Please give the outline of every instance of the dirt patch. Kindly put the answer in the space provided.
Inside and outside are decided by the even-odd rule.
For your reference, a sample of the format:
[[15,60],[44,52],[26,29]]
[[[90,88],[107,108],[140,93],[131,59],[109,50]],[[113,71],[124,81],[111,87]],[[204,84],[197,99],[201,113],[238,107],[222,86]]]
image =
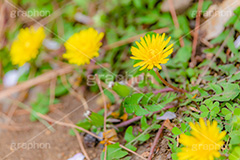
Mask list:
[[[168,145],[169,140],[163,137],[166,136],[170,133],[170,132],[166,130],[162,133],[165,135],[161,137],[155,148],[154,157],[152,157],[152,160],[170,160],[171,158],[171,151]],[[137,153],[141,155],[146,158],[148,158],[151,148],[151,146],[153,143],[155,136],[152,137],[152,138],[145,143],[141,145],[138,146],[138,148]],[[134,156],[133,155],[133,159],[136,160],[141,160],[141,158]]]
[[[1,140],[0,143],[0,159],[13,160],[56,160],[66,160],[71,157],[78,153],[82,153],[81,151],[76,137],[69,135],[69,128],[57,125],[53,125],[54,132],[51,131],[44,125],[40,122],[31,122],[29,119],[29,114],[25,114],[21,115],[16,115],[12,118],[17,124],[21,124],[22,129],[19,131],[13,131],[5,130],[0,133]],[[70,95],[66,95],[60,99],[60,105],[56,108],[66,115],[69,119],[76,123],[81,119],[83,119],[84,110],[80,102]],[[162,160],[171,159],[170,153],[171,153],[168,147],[168,140],[162,137],[159,141],[155,151],[153,160]],[[151,145],[154,140],[153,136],[149,141],[136,147],[138,148],[137,153],[147,157],[151,149]],[[99,145],[94,148],[89,148],[85,147],[89,155],[91,160],[99,160],[102,149]],[[89,100],[88,105],[90,110],[94,110],[98,108],[96,103],[98,96],[90,94],[87,99]],[[49,113],[49,116],[56,120],[62,119],[62,116],[53,111],[54,112]],[[138,160],[139,158],[132,155],[132,160]],[[169,131],[164,131],[165,136]],[[66,119],[61,120],[65,121]]]
[[[77,153],[81,152],[76,137],[69,135],[69,128],[63,127],[58,125],[54,125],[53,127],[55,131],[53,133],[48,129],[40,122],[31,122],[29,119],[29,114],[20,115],[12,117],[17,124],[21,124],[22,127],[27,127],[22,130],[18,131],[2,131],[0,134],[1,139],[0,144],[0,159],[13,160],[44,160],[60,160],[67,159],[71,157]],[[79,101],[69,95],[61,98],[61,106],[59,110],[66,114],[70,113],[68,117],[70,119],[75,123],[83,118],[84,110]],[[96,159],[101,152],[101,148],[87,148],[87,152],[88,152],[91,159]],[[96,98],[93,98],[89,103],[89,108],[93,109],[98,106],[95,105]],[[61,118],[61,116],[55,113],[50,113],[49,116],[57,120]],[[94,95],[89,95],[90,98],[94,97]]]

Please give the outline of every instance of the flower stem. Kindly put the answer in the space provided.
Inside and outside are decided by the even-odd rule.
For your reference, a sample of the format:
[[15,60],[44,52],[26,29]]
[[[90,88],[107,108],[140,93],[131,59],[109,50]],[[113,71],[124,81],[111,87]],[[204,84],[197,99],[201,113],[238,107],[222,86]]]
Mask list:
[[154,69],[155,72],[161,81],[167,86],[179,92],[184,93],[188,91],[172,86],[174,85],[169,84],[165,79],[164,80],[158,71],[157,69]]

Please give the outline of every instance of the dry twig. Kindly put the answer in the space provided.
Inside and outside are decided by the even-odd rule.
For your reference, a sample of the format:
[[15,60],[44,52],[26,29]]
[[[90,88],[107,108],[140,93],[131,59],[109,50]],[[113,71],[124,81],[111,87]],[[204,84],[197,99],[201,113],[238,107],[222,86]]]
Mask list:
[[152,158],[152,156],[154,152],[154,150],[156,146],[161,134],[163,130],[165,121],[164,121],[162,125],[159,129],[155,137],[154,141],[152,145],[148,159],[149,160],[153,159]]
[[50,71],[41,75],[37,77],[24,82],[15,86],[11,87],[5,89],[0,92],[0,99],[2,99],[12,95],[12,94],[23,91],[27,89],[37,85],[48,81],[57,77],[57,76],[67,74],[72,72],[73,71],[73,67],[71,66],[67,66],[56,70]]
[[199,77],[196,82],[196,85],[200,84],[200,83],[202,79],[205,75],[211,66],[219,55],[223,50],[225,46],[226,45],[229,38],[229,37],[233,35],[234,29],[235,28],[232,28],[229,34],[224,41],[217,52],[208,65],[209,66],[206,66],[203,72],[201,72],[203,73],[199,75]]
[[[114,48],[119,47],[126,44],[131,43],[135,41],[141,37],[142,37],[147,33],[142,33],[144,34],[140,34],[129,38],[125,40],[121,40],[114,43],[103,46],[102,48],[107,51],[108,50],[110,50]],[[159,29],[152,31],[160,34],[168,31],[168,28],[162,28],[160,29]]]
[[[99,88],[102,95],[102,96],[104,103],[104,132],[106,132],[106,128],[107,114],[107,106],[106,101],[103,90],[101,84],[101,82],[97,74],[94,76],[96,76],[96,80]],[[105,151],[104,160],[106,160],[107,152],[107,144],[105,144]]]
[[[87,130],[81,127],[77,126],[74,124],[61,122],[57,120],[55,120],[46,115],[44,115],[40,113],[36,113],[39,117],[49,122],[50,122],[54,123],[50,126],[52,126],[56,124],[67,127],[78,129],[96,138],[100,140],[102,140],[102,138]],[[119,146],[124,149],[135,155],[144,160],[146,160],[145,158],[135,152],[131,150],[130,150],[122,145],[120,144]],[[25,109],[30,112],[32,111],[32,109],[26,105],[19,101],[18,100],[19,105],[22,105],[24,109]],[[109,141],[110,143],[115,144],[115,142]]]
[[87,111],[89,107],[88,108],[88,104],[86,100],[83,96],[82,94],[78,93],[69,85],[68,84],[67,79],[65,75],[62,75],[61,78],[61,80],[63,84],[65,87],[66,88],[68,89],[69,93],[79,100],[82,104],[85,110],[86,111]]
[[[170,11],[171,14],[173,19],[174,24],[177,29],[179,28],[179,23],[177,17],[176,11],[175,10],[174,5],[172,0],[168,0]],[[183,48],[184,44],[183,37],[181,37],[179,38],[180,44]]]
[[[91,160],[90,159],[84,147],[83,143],[82,138],[79,133],[75,128],[72,128],[76,136],[79,143],[80,148],[82,152],[86,158],[87,160]],[[74,124],[66,115],[59,110],[58,109],[56,110],[61,116],[66,117],[66,120],[70,122],[72,124]]]
[[50,100],[49,104],[51,105],[54,104],[55,96],[56,80],[56,78],[54,79],[52,79],[50,83]]
[[[0,92],[0,100],[7,97],[11,96],[12,94],[20,92],[28,89],[39,84],[44,83],[56,78],[58,76],[64,75],[73,72],[74,68],[72,65],[66,65],[62,67],[62,68],[50,71],[41,75],[37,77],[24,82],[19,84],[12,87],[7,88],[1,91]],[[89,68],[90,67],[96,69],[100,67],[107,67],[110,65],[105,63],[100,66],[96,65],[90,65],[86,66]]]
[[[13,116],[18,106],[15,102],[13,102],[9,109],[8,113],[8,117],[11,119]],[[19,101],[23,101],[26,96],[28,92],[29,91],[25,91],[21,93],[18,98]]]
[[157,69],[154,69],[155,72],[158,77],[162,82],[163,83],[167,86],[171,88],[176,91],[183,93],[186,93],[187,91],[176,87],[167,82],[163,77],[162,79],[162,77],[158,71]]
[[194,31],[193,44],[192,49],[191,62],[190,66],[191,64],[191,67],[195,67],[197,62],[196,61],[195,57],[196,53],[197,45],[198,38],[200,25],[201,12],[203,3],[203,0],[199,0],[197,14],[196,19],[196,23]]
[[28,126],[21,126],[21,127],[18,125],[17,124],[13,125],[6,124],[0,123],[0,128],[4,130],[15,131],[27,130],[31,128]]

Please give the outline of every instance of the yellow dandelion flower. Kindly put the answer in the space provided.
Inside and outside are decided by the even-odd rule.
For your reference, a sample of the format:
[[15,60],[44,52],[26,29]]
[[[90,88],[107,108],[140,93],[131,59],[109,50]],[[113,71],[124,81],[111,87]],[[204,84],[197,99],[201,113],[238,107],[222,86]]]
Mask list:
[[98,57],[99,55],[98,50],[99,52],[99,49],[102,44],[100,41],[101,41],[104,35],[104,33],[100,33],[100,34],[94,29],[92,28],[88,28],[90,29],[83,30],[78,33],[76,33],[69,38],[65,43],[64,45],[66,49],[66,53],[62,56],[67,59],[68,59],[69,63],[74,64],[80,65],[89,64],[91,59],[94,57]]
[[217,121],[213,121],[211,124],[209,120],[205,123],[205,121],[201,118],[199,121],[199,125],[197,122],[194,124],[190,122],[189,124],[192,129],[191,134],[190,136],[184,134],[180,135],[180,137],[179,142],[183,144],[184,146],[178,154],[179,160],[214,160],[214,158],[216,158],[220,157],[220,155],[219,151],[225,142],[222,140],[226,134],[225,131],[221,132],[217,126]]
[[41,27],[36,30],[35,31],[34,27],[30,27],[30,28],[21,29],[16,39],[13,43],[11,47],[10,54],[12,62],[15,65],[17,65],[21,66],[32,59],[36,58],[37,54],[38,56],[39,51],[38,51],[45,37],[44,29]]
[[146,68],[150,70],[151,69],[153,69],[153,67],[157,67],[157,68],[161,69],[163,68],[159,65],[162,64],[164,64],[168,62],[169,59],[166,58],[173,52],[173,44],[171,44],[168,46],[167,46],[171,38],[170,36],[166,41],[164,40],[165,36],[165,32],[163,35],[157,34],[153,35],[151,39],[150,34],[146,35],[143,39],[141,36],[140,40],[140,44],[139,42],[136,42],[138,48],[132,46],[131,51],[133,56],[129,58],[137,60],[141,60],[142,61],[137,63],[133,66],[135,67],[139,66],[143,67],[140,69],[140,71]]

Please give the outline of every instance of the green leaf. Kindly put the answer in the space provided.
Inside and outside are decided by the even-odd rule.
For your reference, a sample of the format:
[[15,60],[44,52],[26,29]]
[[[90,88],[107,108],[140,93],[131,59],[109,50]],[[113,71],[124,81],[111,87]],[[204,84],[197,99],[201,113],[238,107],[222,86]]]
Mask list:
[[172,129],[172,133],[175,135],[179,135],[183,133],[182,132],[179,128],[175,127]]
[[106,90],[103,91],[106,96],[108,97],[112,104],[115,103],[115,98],[113,94],[108,90],[104,89]]
[[239,33],[240,31],[240,21],[238,19],[234,25],[234,27]]
[[184,63],[188,62],[189,61],[191,57],[192,47],[188,46],[183,46],[185,47],[180,48],[177,53],[174,59],[175,59],[175,63],[179,62]]
[[200,108],[201,111],[204,112],[209,112],[208,108],[204,105],[201,105]]
[[239,160],[240,158],[240,146],[238,146],[234,148],[232,152],[231,152],[229,156],[229,160]]
[[60,84],[61,85],[57,85],[55,89],[55,97],[59,97],[68,93],[68,89],[67,88],[66,89],[64,85]]
[[200,108],[201,112],[202,110],[201,117],[207,117],[209,113],[209,112],[208,108],[204,105],[201,105]]
[[112,88],[118,95],[122,97],[126,97],[129,96],[132,90],[131,88],[126,85],[120,84],[117,82],[115,82]]
[[234,111],[233,115],[234,113],[234,116],[240,116],[240,108],[235,108]]
[[232,131],[229,135],[231,138],[230,144],[235,145],[236,145],[240,144],[240,131],[238,130],[234,130],[236,131]]
[[[110,160],[118,160],[124,157],[129,153],[127,152],[122,150],[122,149],[119,145],[119,141],[118,143],[112,144],[107,146],[107,158],[105,159]],[[101,160],[105,160],[104,159],[105,152],[102,152],[101,156]]]
[[141,101],[142,106],[143,105],[147,105],[151,99],[154,95],[153,93],[148,93],[144,95]]
[[234,14],[238,16],[240,16],[240,7],[238,7],[234,10]]
[[212,100],[208,99],[207,99],[203,102],[205,103],[207,107],[211,107],[213,104]]
[[[214,48],[205,49],[204,52],[205,53],[210,54],[208,53],[213,54],[211,53],[215,54],[219,51],[219,47],[218,46]],[[218,58],[219,58],[225,63],[226,63],[226,59],[227,57],[225,53],[226,52],[221,51],[219,55],[218,54]],[[226,38],[224,37],[219,37],[222,38],[217,41],[222,41]],[[211,67],[213,67],[212,65]]]
[[162,105],[166,105],[166,104],[170,103],[176,98],[177,94],[172,92],[167,93],[166,95],[161,97],[161,103]]
[[131,2],[131,0],[121,0],[123,1],[118,1],[124,6],[128,6]]
[[145,94],[140,93],[136,93],[132,95],[131,96],[126,98],[124,102],[125,102],[125,105],[134,105],[139,104],[140,101],[144,95]]
[[239,130],[240,128],[240,115],[236,115],[238,116],[234,116],[232,120],[232,122],[234,130]]
[[181,129],[184,133],[186,131],[187,127],[188,126],[184,123],[181,123]]
[[131,95],[133,96],[128,97],[124,100],[124,104],[123,102],[125,109],[126,107],[126,112],[128,113],[132,113],[136,110],[136,106],[137,107],[139,102],[144,95],[140,93],[136,93],[136,94]]
[[140,24],[151,24],[157,22],[159,16],[159,12],[155,10],[152,10],[152,12],[150,12],[144,16],[142,16],[138,18],[137,17],[137,22]]
[[178,38],[179,38],[184,34],[182,30],[179,28],[175,28],[172,33],[172,37],[177,39]]
[[69,131],[69,135],[74,136],[76,135],[73,129],[70,129]]
[[131,143],[137,136],[138,138],[136,140],[144,142],[145,141],[149,139],[150,137],[150,135],[148,134],[141,134],[141,133],[136,136],[133,135],[133,127],[131,126],[129,126],[126,131],[125,134],[124,139],[128,142],[126,143]]
[[221,94],[217,94],[211,97],[210,99],[213,100],[224,101],[228,101],[233,99],[240,93],[240,89],[238,84],[224,83],[221,84],[221,85],[223,88],[224,89],[222,93]]
[[133,127],[131,126],[129,126],[126,131],[125,134],[124,139],[128,142],[126,143],[133,141],[131,140],[135,139],[135,136],[133,134]]
[[232,112],[226,108],[222,108],[221,112],[225,115],[225,119],[228,120],[230,120],[232,116]]
[[91,125],[92,124],[97,127],[103,127],[104,123],[104,117],[101,115],[97,113],[93,112],[92,111],[89,117],[91,121]]
[[126,144],[126,146],[124,146],[133,151],[135,151],[138,149],[136,147],[130,144]]
[[227,30],[223,31],[219,36],[214,39],[209,42],[213,44],[214,44],[223,42],[228,35],[229,35],[230,31],[228,28]]
[[178,156],[177,153],[172,153],[174,154],[171,154],[172,159],[174,160],[178,160]]
[[157,105],[154,104],[152,105],[146,105],[145,107],[148,111],[153,112],[161,110],[163,107],[164,109],[164,106],[160,104],[155,104]]
[[150,135],[148,134],[143,134],[139,136],[138,139],[138,140],[143,142],[148,140],[150,137]]
[[156,27],[160,28],[168,26],[172,26],[174,24],[172,23],[174,22],[170,21],[171,17],[170,13],[161,13],[161,14],[158,18],[158,22],[156,26]]
[[137,93],[129,97],[127,97],[123,103],[127,113],[134,113],[139,116],[141,116],[149,113],[148,111],[142,108],[139,104],[140,101],[144,95],[145,94]]
[[213,110],[214,108],[219,106],[219,102],[217,102],[213,103],[211,106],[208,106],[210,110]]
[[192,68],[188,68],[186,71],[187,75],[189,78],[194,77],[196,73],[194,69]]
[[237,68],[232,64],[229,64],[225,65],[220,65],[218,66],[220,70],[222,70],[225,74],[229,76],[230,75],[234,74],[237,70]]
[[[86,119],[84,119],[84,120],[77,123],[76,125],[85,129],[88,130],[91,128],[92,124]],[[77,131],[82,132],[81,130],[77,129],[75,130],[79,130]]]
[[234,108],[230,103],[226,103],[227,108],[231,110],[232,111],[234,111],[235,106]]
[[235,16],[233,16],[226,22],[224,26],[234,25],[238,18],[238,17],[234,15]]
[[221,86],[220,86],[216,84],[210,83],[208,84],[211,90],[212,88],[213,92],[214,90],[216,94],[221,94],[222,93],[222,89]]
[[[195,18],[197,13],[198,5],[198,3],[194,3],[194,4],[191,8],[187,10],[187,16],[191,19]],[[208,8],[212,3],[211,1],[204,1],[202,7],[201,15],[202,14],[206,12]]]
[[232,52],[237,55],[238,55],[238,50],[235,48],[234,41],[233,37],[230,37],[227,42],[227,45]]
[[145,130],[150,127],[149,126],[147,123],[147,120],[145,116],[142,116],[141,121],[141,129],[143,130]]
[[138,106],[134,109],[136,109],[135,112],[136,115],[139,116],[143,116],[149,113],[148,111],[144,109],[140,106]]
[[133,3],[136,8],[141,8],[142,6],[142,1],[137,0],[133,0]]
[[228,82],[233,82],[237,80],[240,80],[240,72],[236,74],[231,77]]
[[181,15],[179,16],[178,17],[179,24],[181,24],[180,27],[181,29],[184,33],[185,34],[189,37],[191,37],[190,34],[187,34],[190,32],[190,28],[189,25],[190,27],[188,19],[187,20],[186,16]]
[[200,88],[198,88],[199,93],[200,91],[201,96],[208,96],[208,92],[207,92]]
[[[214,117],[218,116],[217,115],[220,111],[220,110],[219,106],[215,106],[211,111],[210,114]],[[219,102],[216,102],[213,104],[217,103]]]
[[123,160],[131,160],[131,158],[133,157],[129,156],[122,159]]
[[[50,96],[43,94],[38,94],[37,100],[33,103],[32,104],[32,111],[30,116],[30,120],[33,121],[35,121],[39,119],[39,116],[38,118],[37,113],[46,114],[49,112],[50,98]],[[54,101],[54,104],[58,103],[58,101],[56,98]]]

